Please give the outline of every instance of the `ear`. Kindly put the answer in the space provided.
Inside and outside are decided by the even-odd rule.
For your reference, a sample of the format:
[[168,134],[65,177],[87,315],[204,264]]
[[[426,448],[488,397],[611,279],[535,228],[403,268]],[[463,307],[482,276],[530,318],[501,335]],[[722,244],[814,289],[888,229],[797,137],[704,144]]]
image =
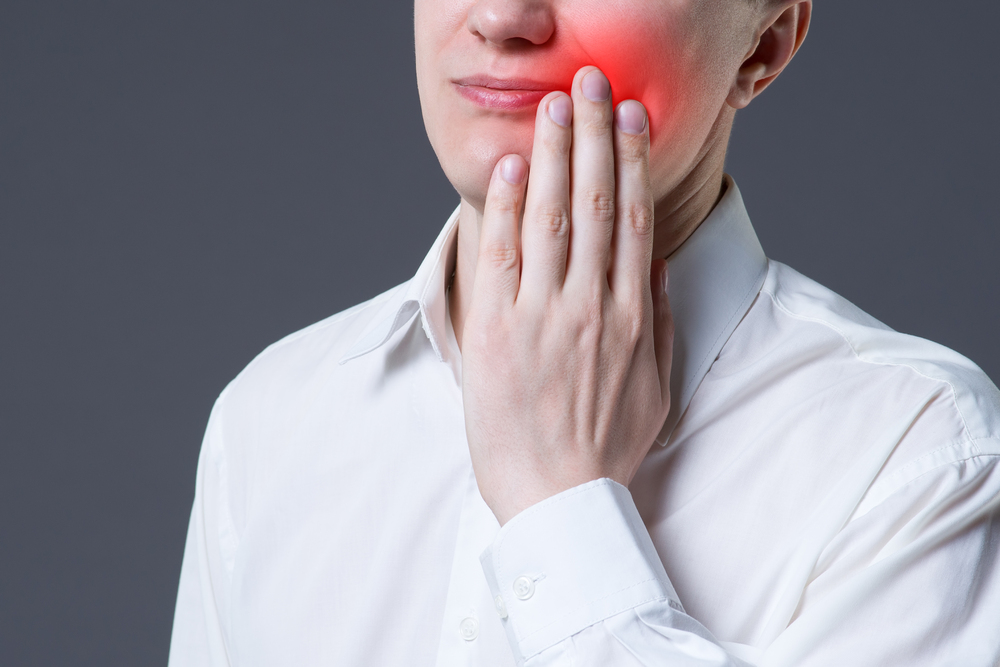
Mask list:
[[811,16],[812,0],[786,0],[764,16],[762,30],[753,47],[742,63],[727,100],[730,106],[737,109],[744,108],[778,76],[791,60],[802,44],[807,34]]

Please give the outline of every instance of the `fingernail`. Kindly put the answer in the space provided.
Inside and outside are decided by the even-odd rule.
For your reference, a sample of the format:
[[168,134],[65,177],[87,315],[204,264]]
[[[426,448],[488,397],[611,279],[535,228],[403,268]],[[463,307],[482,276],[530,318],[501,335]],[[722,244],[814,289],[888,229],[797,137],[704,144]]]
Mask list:
[[587,99],[594,102],[600,102],[607,101],[610,97],[611,91],[609,81],[601,71],[597,70],[593,70],[584,77],[581,83],[582,91]]
[[525,175],[525,162],[516,156],[507,156],[504,160],[501,170],[501,174],[504,180],[513,185],[517,185],[521,183]]
[[619,129],[626,133],[637,135],[643,133],[645,129],[647,119],[645,109],[639,102],[632,100],[628,100],[621,103],[618,107],[616,115],[616,122]]
[[661,284],[663,293],[666,294],[668,293],[669,278],[668,273],[668,266],[667,262],[664,262],[661,271]]
[[552,99],[548,103],[548,113],[554,122],[563,127],[568,127],[572,120],[572,102],[570,97],[565,95],[561,95]]

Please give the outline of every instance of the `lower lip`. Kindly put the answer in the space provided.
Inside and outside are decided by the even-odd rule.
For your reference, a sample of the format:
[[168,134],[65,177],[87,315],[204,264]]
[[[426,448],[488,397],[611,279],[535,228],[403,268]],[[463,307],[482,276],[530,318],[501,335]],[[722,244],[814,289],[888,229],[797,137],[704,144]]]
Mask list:
[[458,91],[462,96],[480,107],[499,110],[514,111],[537,106],[541,100],[550,91],[530,90],[508,90],[489,88],[481,86],[456,84]]

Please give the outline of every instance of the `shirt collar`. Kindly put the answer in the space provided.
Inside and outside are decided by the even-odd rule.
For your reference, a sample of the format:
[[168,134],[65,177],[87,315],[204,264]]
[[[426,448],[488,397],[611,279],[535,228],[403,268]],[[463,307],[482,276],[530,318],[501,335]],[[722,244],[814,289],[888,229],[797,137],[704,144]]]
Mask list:
[[459,206],[451,215],[412,279],[393,289],[369,325],[340,360],[341,364],[371,352],[388,342],[399,329],[410,322],[419,311],[421,324],[434,352],[439,360],[446,361],[448,354],[446,319],[447,307],[446,284],[455,260],[459,211]]
[[669,280],[668,293],[675,329],[671,375],[671,410],[656,442],[664,446],[695,392],[725,344],[756,298],[765,280],[768,263],[751,223],[738,188],[730,175],[725,175],[726,191],[719,203],[688,239],[668,258]]
[[[710,214],[680,248],[669,257],[669,297],[675,328],[671,383],[672,407],[657,442],[665,444],[716,357],[752,304],[763,284],[767,271],[767,260],[754,231],[739,191],[732,177],[725,175],[726,192]],[[448,362],[446,285],[449,269],[454,265],[459,209],[455,209],[413,278],[393,290],[367,328],[341,359],[341,364],[371,352],[388,342],[398,330],[412,321],[417,313],[433,350],[439,360]]]

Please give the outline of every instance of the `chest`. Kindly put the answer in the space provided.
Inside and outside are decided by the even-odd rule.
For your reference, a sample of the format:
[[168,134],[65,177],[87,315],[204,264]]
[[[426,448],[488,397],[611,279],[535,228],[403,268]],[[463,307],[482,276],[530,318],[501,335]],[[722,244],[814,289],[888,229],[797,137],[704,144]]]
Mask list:
[[514,665],[479,562],[479,557],[500,527],[478,492],[468,452],[460,390],[446,365],[437,362],[422,371],[379,376],[380,385],[341,383],[323,392],[268,437],[248,488],[247,519],[233,571],[231,644],[233,665],[301,665]]

